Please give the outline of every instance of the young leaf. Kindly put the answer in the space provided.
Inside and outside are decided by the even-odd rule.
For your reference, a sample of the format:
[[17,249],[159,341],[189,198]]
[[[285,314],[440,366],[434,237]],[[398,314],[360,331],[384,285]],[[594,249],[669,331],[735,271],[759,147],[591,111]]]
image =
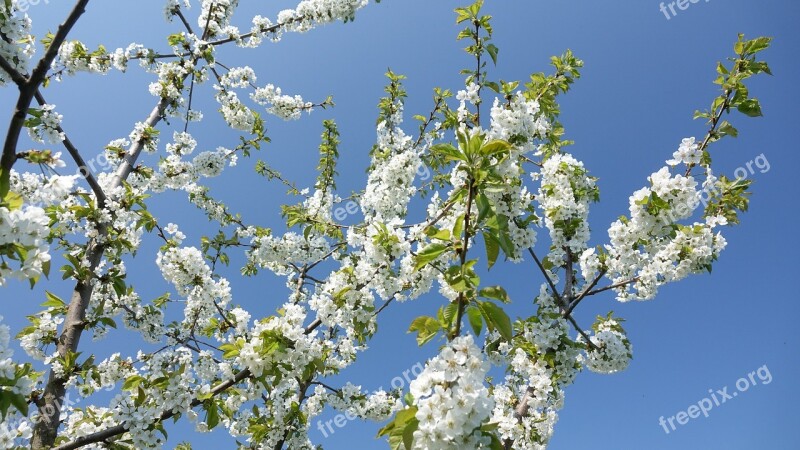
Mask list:
[[750,117],[759,117],[763,115],[759,101],[756,99],[748,99],[740,104],[737,109],[742,113]]
[[447,245],[436,243],[437,244],[432,244],[426,247],[416,255],[415,270],[418,270],[439,257],[447,250]]
[[441,330],[441,324],[436,318],[422,316],[424,317],[419,317],[413,321],[408,331],[410,333],[417,332],[417,341],[419,346],[422,346],[434,338]]
[[476,336],[480,335],[483,325],[483,319],[481,313],[477,308],[471,306],[466,309],[466,314],[469,322]]
[[503,309],[496,304],[489,301],[478,302],[479,308],[490,330],[496,329],[504,339],[511,340],[513,336],[512,326],[510,319]]
[[487,257],[488,268],[491,269],[497,261],[499,255],[500,245],[498,239],[492,234],[484,231],[483,236],[486,249]]
[[497,154],[504,153],[512,148],[511,144],[505,141],[499,140],[494,140],[485,144],[481,147],[480,152],[484,156],[491,156]]
[[482,297],[497,300],[506,304],[511,302],[507,293],[503,287],[499,286],[492,286],[480,290],[478,295]]

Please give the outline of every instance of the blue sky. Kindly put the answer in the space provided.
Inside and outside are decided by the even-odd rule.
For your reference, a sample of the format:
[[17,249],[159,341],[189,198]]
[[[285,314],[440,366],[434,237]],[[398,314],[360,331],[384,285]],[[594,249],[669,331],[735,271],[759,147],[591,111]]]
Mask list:
[[[587,327],[594,316],[612,310],[627,319],[626,328],[634,347],[634,359],[626,372],[608,377],[585,372],[568,391],[551,449],[789,449],[800,448],[800,430],[795,425],[795,405],[800,400],[797,319],[800,308],[791,282],[800,266],[793,252],[798,250],[796,173],[800,160],[795,136],[800,37],[800,3],[787,0],[760,2],[741,0],[700,1],[667,20],[656,0],[562,1],[487,0],[487,12],[492,13],[501,57],[495,78],[526,80],[530,73],[548,69],[549,56],[571,49],[585,62],[583,77],[561,101],[567,136],[578,143],[570,149],[600,180],[602,202],[592,209],[593,244],[603,244],[609,223],[627,210],[628,196],[670,157],[682,137],[704,135],[704,124],[691,120],[693,110],[705,107],[717,93],[713,81],[715,62],[730,55],[737,34],[774,36],[774,46],[764,54],[776,76],[753,79],[750,92],[761,100],[765,118],[732,117],[742,136],[715,145],[716,163],[729,174],[761,155],[770,163],[768,171],[751,164],[754,183],[751,207],[740,226],[724,230],[729,244],[711,275],[697,276],[663,289],[656,301],[619,305],[610,294],[585,301],[576,317]],[[408,75],[408,115],[428,112],[433,86],[456,89],[464,83],[457,71],[471,63],[455,40],[454,1],[385,0],[364,10],[353,24],[329,26],[304,35],[287,35],[282,42],[253,51],[230,48],[219,54],[226,66],[248,64],[257,69],[260,84],[271,83],[315,101],[333,95],[338,106],[291,123],[269,120],[270,146],[218,179],[212,190],[248,221],[283,229],[278,216],[283,190],[256,178],[251,169],[256,158],[265,159],[301,186],[311,186],[322,119],[335,118],[342,133],[340,191],[345,194],[363,187],[385,69]],[[65,115],[64,128],[88,159],[100,153],[109,140],[128,135],[132,124],[144,118],[155,102],[146,90],[151,78],[134,67],[127,75],[78,76],[47,88],[44,95]],[[359,363],[343,376],[370,389],[384,387],[436,350],[433,344],[419,351],[412,336],[404,333],[413,317],[436,311],[442,300],[434,295],[392,307],[380,321],[381,331]],[[71,35],[89,44],[115,48],[136,41],[150,47],[166,48],[165,35],[180,31],[179,24],[165,24],[161,16],[162,2],[93,2]],[[657,422],[709,397],[709,389],[735,391],[737,380],[766,365],[772,381],[764,385],[756,374],[755,386],[668,434]],[[234,301],[249,307],[254,314],[269,315],[282,301],[283,281],[266,275],[234,283]],[[507,286],[519,315],[527,312],[542,280],[530,262],[494,270],[494,279]],[[182,223],[192,246],[209,230],[205,219],[178,194],[166,194],[151,205],[160,221]],[[316,430],[311,438],[329,450],[387,448],[373,437],[378,426],[354,421],[326,437]],[[22,325],[21,315],[33,313],[44,296],[17,283],[3,289],[0,312],[17,332]],[[207,85],[198,98],[209,122],[193,129],[202,149],[235,145],[235,135],[221,127]],[[153,263],[158,243],[150,238],[130,267],[140,268],[131,279],[147,299],[167,290]],[[41,3],[30,10],[37,36],[54,28],[71,2]],[[98,343],[83,339],[85,352],[136,352],[124,331]],[[180,427],[173,430],[171,447],[183,438],[195,441],[197,449],[228,447],[223,430],[197,438]],[[258,14],[270,17],[293,3],[279,0],[267,6],[242,0],[239,19]],[[13,104],[13,89],[0,90],[0,121],[7,121]],[[47,288],[67,298],[70,286],[53,282]]]

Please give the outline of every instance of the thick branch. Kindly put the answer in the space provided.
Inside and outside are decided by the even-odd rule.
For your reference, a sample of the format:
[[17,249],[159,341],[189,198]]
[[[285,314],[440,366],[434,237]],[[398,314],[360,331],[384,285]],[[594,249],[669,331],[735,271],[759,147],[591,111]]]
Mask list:
[[21,87],[25,85],[28,81],[27,77],[15,69],[4,57],[0,56],[0,68],[4,70],[10,76],[12,80],[16,85]]
[[[462,269],[466,264],[469,241],[471,237],[470,234],[470,219],[473,200],[475,193],[474,180],[470,177],[468,189],[469,189],[464,222],[464,230],[463,239],[460,257],[460,261]],[[463,292],[459,294],[455,327],[454,338],[459,336],[461,332],[461,324],[467,301]]]
[[[66,390],[65,385],[66,381],[50,371],[44,393],[44,405],[39,409],[42,419],[36,423],[31,444],[33,449],[44,449],[52,447],[57,436],[60,412]],[[69,352],[76,352],[85,324],[86,312],[95,286],[87,280],[79,280],[74,288],[57,346],[58,354],[63,357]],[[123,181],[129,176],[145,144],[142,140],[133,143],[118,169],[111,184],[112,189],[122,185]],[[104,225],[98,228],[98,238],[92,239],[86,246],[85,258],[89,262],[88,271],[92,274],[100,262],[106,247],[105,241],[108,231]],[[146,121],[147,126],[154,127],[162,118],[168,103],[166,99],[161,99]]]
[[572,298],[573,293],[574,275],[574,259],[571,251],[568,246],[565,250],[567,255],[566,268],[565,281],[564,290],[562,296],[562,301],[565,308],[568,308]]
[[78,0],[65,21],[59,27],[44,55],[39,61],[27,81],[19,87],[20,92],[13,115],[10,122],[3,148],[2,158],[0,158],[0,168],[2,172],[10,172],[16,159],[16,151],[18,144],[19,136],[24,125],[28,110],[36,92],[45,78],[50,67],[67,35],[84,12],[89,0]]

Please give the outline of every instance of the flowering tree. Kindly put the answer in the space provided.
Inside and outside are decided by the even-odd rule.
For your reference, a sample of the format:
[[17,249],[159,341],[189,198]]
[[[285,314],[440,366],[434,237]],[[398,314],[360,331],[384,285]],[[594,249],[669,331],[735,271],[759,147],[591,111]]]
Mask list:
[[[50,275],[52,260],[75,287],[66,300],[48,291],[43,308],[17,336],[32,363],[12,360],[8,325],[0,325],[0,448],[157,448],[166,442],[165,421],[187,419],[201,432],[224,426],[243,448],[310,449],[309,421],[328,407],[387,424],[380,432],[392,449],[542,449],[551,437],[565,389],[583,368],[606,375],[626,369],[633,352],[618,317],[604,314],[587,330],[572,315],[587,297],[611,291],[622,302],[654,299],[660,286],[710,269],[726,244],[721,227],[736,224],[748,205],[748,183],[712,171],[711,145],[738,132],[725,117],[735,109],[748,116],[761,116],[760,106],[743,84],[750,76],[771,71],[756,55],[769,46],[770,38],[738,39],[730,64],[718,64],[719,97],[694,116],[709,122],[705,137],[684,139],[675,154],[630,197],[629,213],[609,226],[607,244],[590,247],[589,208],[600,199],[597,180],[567,148],[556,99],[579,78],[582,62],[569,51],[552,59],[553,73],[533,73],[528,83],[495,81],[488,70],[498,59],[490,18],[481,14],[482,0],[455,11],[472,61],[462,90],[435,89],[432,110],[416,117],[419,127],[412,135],[403,130],[404,78],[389,71],[365,188],[356,196],[361,210],[359,224],[343,226],[331,212],[340,199],[336,185],[339,135],[334,121],[323,122],[317,180],[311,189],[299,190],[265,162],[254,164],[257,172],[290,188],[301,200],[282,209],[288,230],[281,235],[262,225],[248,223],[209,193],[207,182],[269,140],[259,108],[280,119],[295,120],[304,112],[333,105],[330,99],[314,104],[258,81],[251,67],[230,67],[221,62],[225,46],[251,48],[329,23],[351,21],[368,0],[305,0],[271,20],[257,15],[248,31],[230,25],[238,0],[201,0],[198,14],[190,15],[191,0],[166,0],[165,17],[182,30],[168,36],[165,51],[132,44],[123,50],[92,49],[68,36],[90,0],[78,0],[56,33],[43,36],[44,54],[35,60],[31,23],[19,0],[0,3],[0,83],[19,92],[0,159],[0,286],[18,279],[35,285]],[[157,77],[149,87],[157,106],[126,138],[111,141],[105,149],[111,168],[94,172],[60,125],[62,117],[45,98],[46,88],[77,72],[127,71],[132,62]],[[330,378],[353,364],[377,331],[377,317],[393,305],[430,294],[435,286],[442,305],[436,317],[419,317],[408,326],[422,346],[439,337],[443,345],[406,392],[367,392],[355,385],[331,386]],[[286,279],[289,292],[273,316],[255,318],[232,299],[229,281],[217,272],[232,251],[245,254],[244,277],[267,271]],[[164,224],[148,211],[149,198],[165,191],[181,191],[216,224],[217,232],[192,245],[176,224]],[[512,320],[503,307],[511,300],[503,287],[481,283],[485,270],[530,260],[542,274],[529,315]],[[222,119],[242,137],[228,147],[195,153],[198,144],[188,130],[204,117],[191,103],[196,86],[212,82]],[[156,266],[174,289],[153,300],[141,298],[126,276],[143,239],[161,241]],[[115,332],[119,322],[142,337],[141,351],[98,359],[80,339],[89,332],[97,339]],[[167,118],[184,124],[160,145],[160,127]],[[88,399],[82,408],[62,406],[70,390]],[[42,147],[20,151],[19,139],[23,129]],[[533,250],[541,229],[547,229],[547,255]],[[409,211],[417,201],[426,206],[424,217],[415,221]],[[423,184],[415,176],[424,164],[436,175]],[[96,401],[100,389],[117,390],[109,404]],[[56,167],[77,166],[81,175],[57,175]],[[157,165],[142,164],[142,153],[158,154]],[[494,366],[506,374],[490,383],[487,375]],[[70,158],[43,147],[61,145]]]

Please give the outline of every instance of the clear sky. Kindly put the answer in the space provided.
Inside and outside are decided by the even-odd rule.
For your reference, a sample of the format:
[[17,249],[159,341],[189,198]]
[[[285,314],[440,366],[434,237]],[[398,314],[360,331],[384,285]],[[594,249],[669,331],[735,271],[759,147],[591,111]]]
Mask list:
[[[584,372],[569,389],[550,449],[800,449],[797,407],[800,398],[797,321],[800,299],[792,283],[798,272],[798,147],[796,143],[800,36],[800,3],[790,0],[701,0],[668,19],[656,0],[566,1],[487,0],[487,11],[495,16],[496,44],[501,48],[496,78],[526,80],[530,73],[548,69],[549,56],[571,49],[586,62],[582,78],[562,101],[563,123],[576,145],[570,149],[600,180],[602,202],[592,209],[593,245],[605,243],[608,224],[627,210],[628,196],[670,157],[683,137],[704,135],[703,123],[691,120],[694,109],[705,108],[717,93],[713,84],[715,62],[730,55],[737,34],[775,36],[774,47],[764,54],[776,76],[753,79],[750,93],[761,100],[765,118],[732,117],[742,136],[715,145],[716,162],[729,173],[750,163],[753,188],[751,209],[739,227],[724,230],[729,244],[711,275],[697,276],[663,289],[656,301],[619,305],[610,294],[585,301],[576,317],[587,327],[595,316],[612,310],[627,319],[626,328],[634,347],[634,359],[626,372],[608,377]],[[255,158],[263,158],[303,186],[311,186],[322,119],[335,118],[342,133],[341,193],[362,188],[386,67],[408,76],[408,115],[428,112],[433,87],[457,89],[464,84],[457,71],[471,63],[456,41],[453,9],[464,1],[385,0],[364,10],[353,24],[335,24],[304,35],[288,35],[278,45],[267,45],[254,52],[230,48],[219,54],[226,66],[248,64],[257,69],[260,84],[272,83],[315,102],[333,94],[338,107],[287,124],[269,117],[270,146],[216,180],[213,191],[248,221],[283,229],[278,217],[283,191],[253,176]],[[127,75],[79,76],[49,87],[44,93],[65,117],[63,126],[88,159],[98,154],[110,140],[128,135],[133,123],[143,119],[156,102],[146,91],[151,78],[134,66]],[[385,387],[435,351],[435,344],[418,351],[413,336],[404,333],[413,317],[434,312],[443,300],[434,295],[392,307],[380,320],[380,332],[358,364],[343,376],[370,389]],[[161,2],[94,2],[71,35],[89,44],[114,48],[136,42],[166,50],[165,35],[181,31],[179,24],[164,24]],[[283,281],[266,274],[234,284],[234,301],[266,316],[284,301]],[[210,232],[205,219],[178,194],[166,194],[151,206],[161,222],[180,222],[189,236],[184,245],[198,245],[200,235]],[[353,421],[327,435],[315,430],[311,437],[328,450],[370,450],[388,447],[374,438],[378,425]],[[492,277],[509,288],[518,315],[528,311],[541,280],[531,263],[498,267]],[[23,324],[18,316],[33,313],[44,296],[15,282],[2,290],[0,312],[17,332]],[[150,238],[131,267],[133,284],[148,298],[168,289],[153,264],[158,243]],[[221,126],[207,85],[197,98],[210,121],[192,129],[203,149],[235,145],[235,136]],[[726,387],[732,396],[741,377],[750,388],[667,434],[658,421],[688,409]],[[53,30],[71,2],[41,2],[30,9],[36,35]],[[99,343],[84,338],[81,349],[103,355],[115,351],[136,354],[128,333],[120,332]],[[182,438],[193,440],[197,449],[230,447],[223,429],[199,438],[180,427],[172,429],[170,449]],[[271,18],[293,3],[241,1],[238,26],[257,13]],[[0,90],[0,119],[6,123],[13,105],[13,89]],[[66,298],[71,287],[53,282],[47,288]],[[225,273],[235,278],[237,266]]]

